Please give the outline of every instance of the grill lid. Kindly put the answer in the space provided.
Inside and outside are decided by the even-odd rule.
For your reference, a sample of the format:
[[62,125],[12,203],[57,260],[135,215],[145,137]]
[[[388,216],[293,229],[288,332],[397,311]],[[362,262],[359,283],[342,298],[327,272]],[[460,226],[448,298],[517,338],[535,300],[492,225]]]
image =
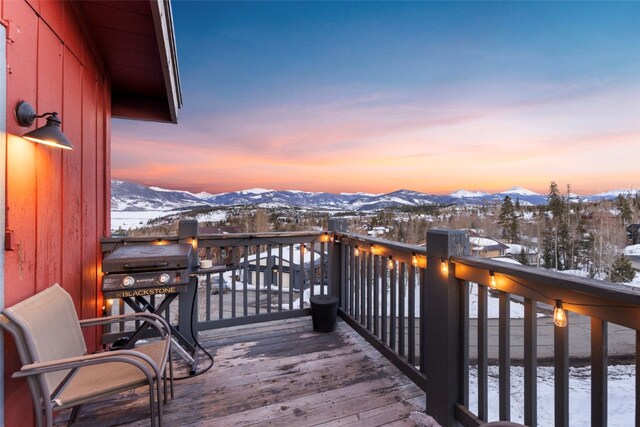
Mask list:
[[102,267],[103,273],[109,273],[135,271],[144,271],[182,269],[190,267],[193,254],[193,249],[191,244],[170,244],[168,245],[127,245],[119,247],[110,254],[104,258]]

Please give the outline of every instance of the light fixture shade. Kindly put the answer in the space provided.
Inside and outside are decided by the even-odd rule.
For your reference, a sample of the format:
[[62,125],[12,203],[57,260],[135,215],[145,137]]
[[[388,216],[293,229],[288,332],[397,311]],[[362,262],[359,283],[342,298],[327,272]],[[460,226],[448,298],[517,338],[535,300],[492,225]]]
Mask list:
[[53,113],[52,115],[46,118],[46,124],[43,126],[25,134],[23,138],[34,142],[69,150],[73,149],[73,146],[63,133],[61,132],[60,127],[61,122],[58,118],[56,113]]
[[34,142],[47,145],[65,149],[73,149],[73,146],[60,129],[61,121],[56,112],[46,113],[38,116],[32,106],[26,102],[20,101],[16,107],[16,118],[21,127],[26,127],[31,126],[34,122],[36,118],[46,118],[46,124],[43,126],[25,134],[23,138]]

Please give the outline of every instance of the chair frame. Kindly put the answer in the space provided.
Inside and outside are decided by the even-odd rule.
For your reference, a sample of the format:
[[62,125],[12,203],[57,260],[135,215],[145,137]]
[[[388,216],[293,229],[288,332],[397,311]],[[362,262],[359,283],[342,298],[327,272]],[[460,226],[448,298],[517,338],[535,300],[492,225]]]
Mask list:
[[[164,370],[158,367],[151,357],[135,349],[108,351],[40,362],[37,358],[32,339],[28,337],[27,326],[6,309],[0,315],[0,327],[6,330],[13,336],[22,365],[20,371],[13,373],[12,378],[25,378],[28,383],[34,405],[37,425],[53,426],[53,413],[55,409],[73,408],[69,424],[76,420],[81,405],[117,392],[100,393],[81,400],[61,404],[56,398],[72,378],[77,369],[86,366],[115,362],[126,363],[138,368],[146,378],[146,383],[149,388],[149,402],[151,425],[162,426],[163,401],[167,403],[167,363],[169,367],[170,394],[173,399],[173,372],[171,350],[171,334],[169,325],[165,319],[153,313],[134,313],[90,319],[80,320],[78,325],[83,328],[134,321],[146,322],[156,331],[165,342]],[[44,374],[63,370],[70,370],[69,374],[65,377],[55,390],[50,390]],[[164,399],[162,397],[160,380],[163,379]]]

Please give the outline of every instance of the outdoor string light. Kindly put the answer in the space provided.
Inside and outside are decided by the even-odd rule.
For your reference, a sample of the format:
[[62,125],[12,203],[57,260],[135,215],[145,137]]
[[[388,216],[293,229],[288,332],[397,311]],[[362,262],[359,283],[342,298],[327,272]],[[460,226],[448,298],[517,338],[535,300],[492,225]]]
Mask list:
[[562,305],[562,301],[560,300],[556,300],[556,305],[554,309],[554,324],[559,327],[566,327],[568,323],[568,320],[566,312],[563,307]]
[[387,262],[387,265],[390,270],[393,270],[395,266],[395,262],[393,261],[392,256],[389,256],[389,258]]
[[448,267],[447,263],[443,257],[441,257],[441,271],[443,275],[447,275],[448,273]]

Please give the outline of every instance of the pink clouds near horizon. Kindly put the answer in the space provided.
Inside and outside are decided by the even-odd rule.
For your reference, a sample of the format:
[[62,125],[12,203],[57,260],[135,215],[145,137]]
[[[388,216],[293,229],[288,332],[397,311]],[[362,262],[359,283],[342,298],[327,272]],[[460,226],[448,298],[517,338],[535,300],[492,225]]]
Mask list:
[[345,93],[341,99],[319,98],[289,105],[269,106],[238,112],[229,111],[211,119],[187,120],[186,126],[168,127],[166,132],[156,137],[134,136],[145,132],[113,133],[113,177],[172,188],[216,193],[255,187],[312,191],[382,193],[404,188],[431,193],[447,193],[461,189],[494,192],[518,185],[544,194],[553,179],[561,185],[570,183],[577,193],[590,194],[613,189],[640,187],[640,174],[633,159],[640,159],[640,107],[637,102],[640,87],[620,88],[606,87],[586,90],[583,86],[559,87],[557,96],[535,99],[502,93],[494,97],[439,99],[425,99],[425,94],[372,93],[367,95]]

